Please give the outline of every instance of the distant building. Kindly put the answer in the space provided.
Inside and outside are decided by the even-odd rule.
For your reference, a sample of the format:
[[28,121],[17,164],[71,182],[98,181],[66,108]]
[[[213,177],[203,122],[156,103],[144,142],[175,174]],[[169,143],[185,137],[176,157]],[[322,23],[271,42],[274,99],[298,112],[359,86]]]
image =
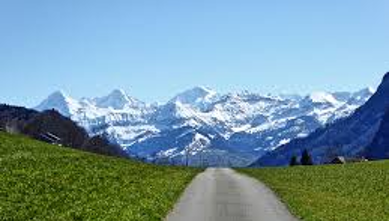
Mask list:
[[49,132],[44,133],[40,134],[40,139],[46,142],[56,145],[62,145],[61,142],[61,138],[60,138],[57,136]]
[[339,156],[335,157],[331,162],[330,160],[329,164],[343,164],[347,163],[346,159],[342,156]]
[[327,164],[340,164],[353,163],[364,162],[368,161],[367,159],[363,157],[359,158],[346,158],[343,156],[338,156],[336,157],[331,161]]
[[15,125],[17,124],[6,124],[4,129],[3,130],[8,133],[12,134],[16,134],[20,133],[20,132],[17,126]]
[[366,162],[369,160],[364,157],[359,157],[361,158],[351,158],[346,161],[349,162],[354,163],[361,162]]

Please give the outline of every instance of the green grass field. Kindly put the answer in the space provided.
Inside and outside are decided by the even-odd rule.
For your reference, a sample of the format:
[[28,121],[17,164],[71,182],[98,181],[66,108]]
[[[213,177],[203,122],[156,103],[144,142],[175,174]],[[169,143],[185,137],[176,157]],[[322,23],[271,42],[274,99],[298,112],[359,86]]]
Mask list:
[[254,169],[238,169],[238,171],[249,175],[262,181],[274,190],[289,207],[292,213],[302,220],[344,220],[348,221],[353,220],[389,220],[389,161],[380,161],[378,162],[371,162],[341,165],[334,165],[303,167],[272,168]]
[[100,156],[71,149],[54,146],[22,137],[0,133],[0,220],[162,220],[172,207],[187,185],[200,170],[191,168],[167,167],[149,165],[129,160]]

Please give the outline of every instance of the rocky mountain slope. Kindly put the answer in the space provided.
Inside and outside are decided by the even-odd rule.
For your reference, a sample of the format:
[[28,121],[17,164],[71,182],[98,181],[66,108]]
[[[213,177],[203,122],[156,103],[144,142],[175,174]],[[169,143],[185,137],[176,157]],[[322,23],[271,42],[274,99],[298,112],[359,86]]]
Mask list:
[[299,156],[304,149],[308,150],[311,154],[315,163],[325,163],[337,156],[344,156],[350,158],[358,158],[365,157],[371,159],[388,159],[388,153],[389,149],[388,136],[389,129],[388,124],[389,96],[389,74],[387,73],[384,77],[375,94],[363,105],[359,108],[349,117],[338,120],[319,129],[305,138],[296,139],[285,145],[278,148],[272,152],[268,153],[251,165],[254,166],[272,166],[287,165],[293,155]]

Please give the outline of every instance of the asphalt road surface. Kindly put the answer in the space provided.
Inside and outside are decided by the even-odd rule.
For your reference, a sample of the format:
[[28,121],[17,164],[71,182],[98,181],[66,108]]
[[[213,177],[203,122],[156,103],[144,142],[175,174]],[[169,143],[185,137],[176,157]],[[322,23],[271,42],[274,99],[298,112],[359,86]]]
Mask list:
[[167,217],[167,221],[247,221],[283,221],[296,220],[270,189],[260,182],[247,176],[240,174],[229,168],[210,168],[198,175],[187,188],[185,192],[172,211]]

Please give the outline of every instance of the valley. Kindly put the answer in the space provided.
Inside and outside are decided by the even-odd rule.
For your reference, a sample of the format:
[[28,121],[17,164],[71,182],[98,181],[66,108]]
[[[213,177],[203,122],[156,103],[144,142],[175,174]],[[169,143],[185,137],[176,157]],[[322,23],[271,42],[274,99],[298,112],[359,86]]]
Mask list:
[[0,193],[0,221],[389,221],[389,214],[389,0],[265,1],[209,0],[137,0],[1,0],[0,5]]

